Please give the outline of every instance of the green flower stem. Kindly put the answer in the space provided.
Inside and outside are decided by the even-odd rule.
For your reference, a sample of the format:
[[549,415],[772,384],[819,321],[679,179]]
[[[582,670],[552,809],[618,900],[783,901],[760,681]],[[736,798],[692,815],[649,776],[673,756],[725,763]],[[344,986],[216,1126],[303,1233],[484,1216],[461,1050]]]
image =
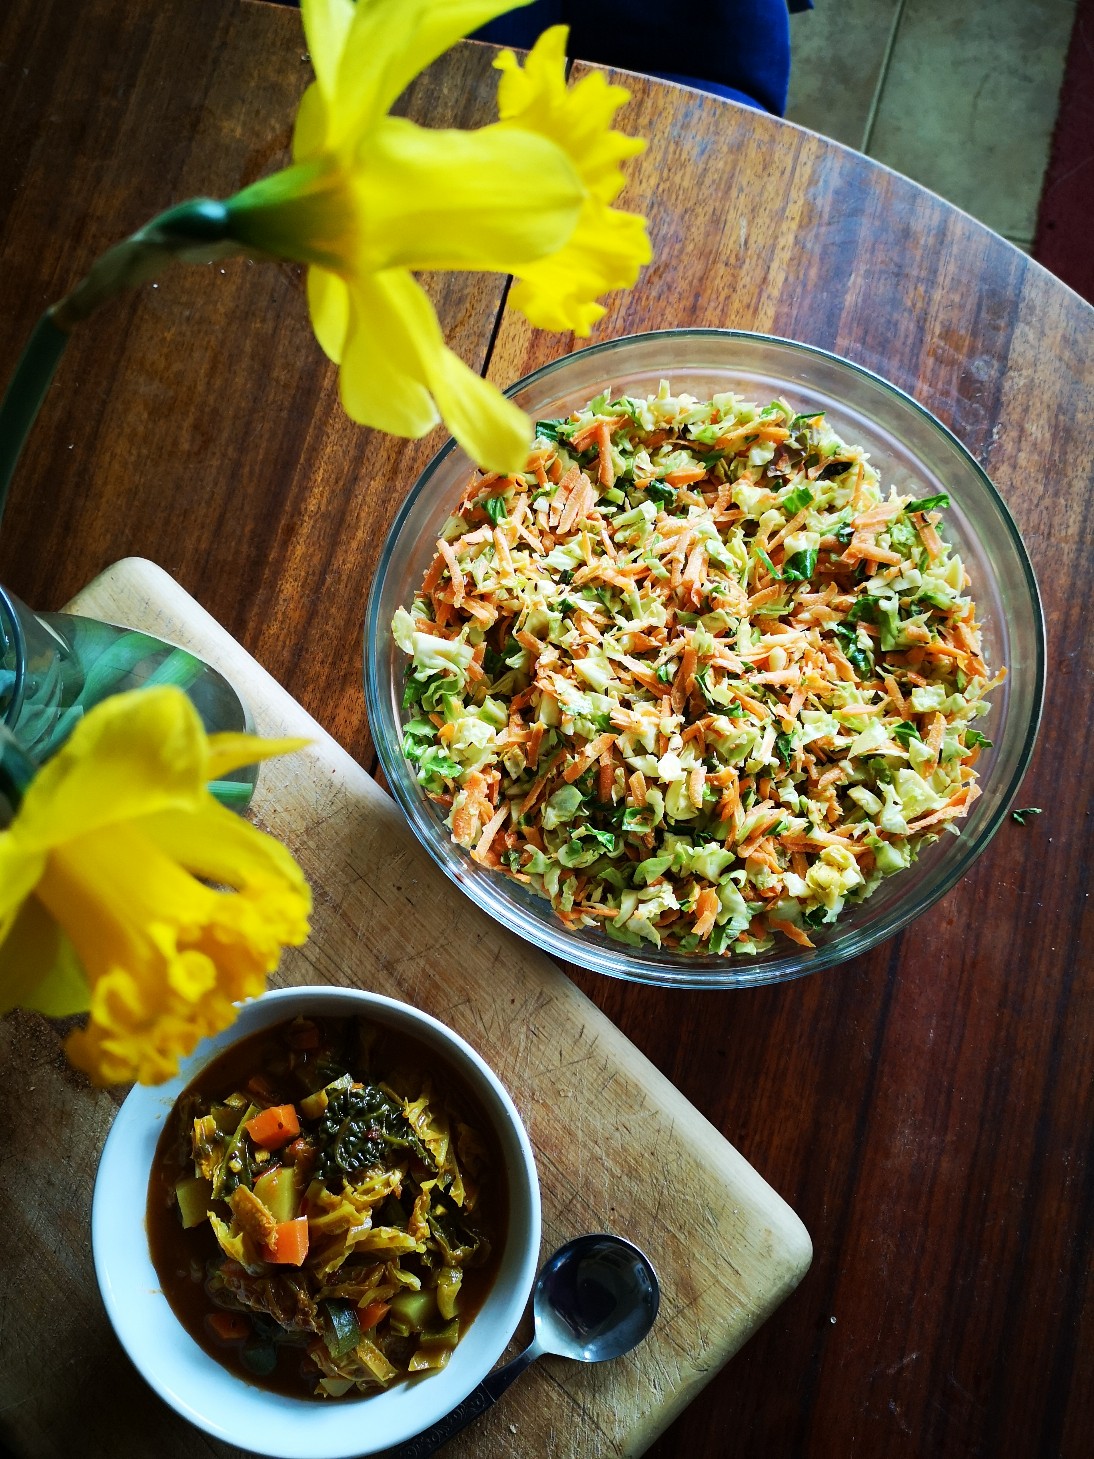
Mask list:
[[66,297],[51,307],[36,325],[0,406],[0,520],[3,514],[10,484],[25,442],[50,385],[72,329],[115,294],[156,277],[172,260],[207,263],[245,250],[232,236],[230,210],[224,202],[208,199],[194,199],[166,211],[98,259],[87,276]]
[[48,311],[38,322],[23,352],[8,390],[0,406],[0,520],[3,512],[11,480],[23,446],[47,392],[67,343],[68,335],[56,325]]
[[207,789],[221,804],[230,809],[246,809],[254,793],[254,785],[246,781],[215,780],[208,783]]

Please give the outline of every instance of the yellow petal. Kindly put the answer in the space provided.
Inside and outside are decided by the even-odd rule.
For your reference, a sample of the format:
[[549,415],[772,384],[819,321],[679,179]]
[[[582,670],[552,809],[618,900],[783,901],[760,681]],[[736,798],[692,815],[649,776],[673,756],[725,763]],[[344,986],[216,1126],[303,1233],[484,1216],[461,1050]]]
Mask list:
[[293,131],[292,154],[295,163],[312,160],[322,153],[325,147],[328,130],[328,108],[318,83],[313,83],[304,93],[298,109]]
[[264,738],[249,734],[220,732],[209,736],[207,742],[208,757],[206,775],[209,780],[218,779],[237,769],[305,748],[311,742],[303,738]]
[[135,690],[105,699],[78,724],[67,744],[34,776],[17,813],[15,832],[26,851],[41,851],[106,826],[165,809],[194,808],[205,793],[205,735],[195,708],[180,690],[166,687]]
[[585,188],[566,152],[546,137],[499,124],[472,132],[426,129],[400,118],[385,118],[370,135],[356,185],[362,244],[354,267],[374,272],[389,267],[444,270],[465,269],[511,272],[514,266],[560,249],[574,232],[585,197]]
[[237,890],[253,890],[281,941],[303,941],[312,900],[309,886],[293,857],[279,841],[265,834],[219,804],[210,796],[199,814],[182,815],[169,813],[141,820],[140,832],[161,853],[195,877]]
[[339,67],[349,31],[357,9],[352,0],[301,0],[301,14],[305,36],[319,87],[326,98],[334,97]]
[[[378,388],[379,371],[389,367],[397,354],[407,381],[416,380],[427,401],[432,397],[453,436],[481,466],[507,474],[523,468],[532,439],[532,426],[527,416],[446,347],[436,315],[425,293],[408,272],[390,270],[355,285],[353,295],[354,305],[360,300],[360,321],[348,344],[342,372],[343,398],[350,414],[346,380],[358,360],[369,365],[372,374],[358,376],[353,386],[360,391],[360,406],[370,414],[366,422],[393,431],[391,408],[383,424],[375,407],[383,397]],[[420,435],[424,430],[406,431],[397,434]]]
[[468,367],[454,352],[443,346],[428,358],[428,381],[445,423],[456,440],[473,460],[487,470],[508,476],[525,468],[534,430],[528,416],[494,386]]
[[[114,826],[53,852],[37,893],[44,907],[67,934],[91,984],[91,1020],[68,1046],[73,1061],[100,1082],[136,1077],[152,1081],[168,1077],[197,1040],[231,1021],[233,1001],[258,994],[277,961],[283,941],[302,941],[307,929],[301,910],[307,904],[307,891],[297,870],[287,878],[276,854],[265,861],[248,845],[248,866],[213,856],[209,865],[245,886],[242,892],[216,891],[193,878],[153,839],[135,826]],[[213,803],[211,815],[201,818],[206,834],[220,834],[219,816],[228,816],[233,836],[242,829],[261,840],[261,835]]]
[[541,35],[521,68],[512,50],[503,52],[493,64],[502,72],[498,95],[499,115],[502,121],[544,134],[566,150],[590,192],[606,204],[613,201],[626,180],[618,164],[644,150],[646,142],[611,129],[615,114],[631,97],[626,88],[608,83],[603,74],[593,71],[569,87],[566,82],[566,26],[554,26]]
[[[342,361],[340,384],[342,403],[351,419],[368,426],[415,440],[438,423],[439,415],[426,384],[418,343],[413,338],[412,326],[392,303],[383,274],[355,279],[350,294],[350,321]],[[432,308],[426,300],[426,308],[432,316]],[[434,316],[433,328],[440,332]]]
[[350,304],[348,287],[340,276],[318,267],[311,267],[307,276],[307,294],[310,317],[319,344],[330,359],[337,363],[342,360],[350,324]]
[[634,284],[639,269],[652,255],[644,220],[636,215],[618,212],[608,206],[624,184],[620,163],[643,149],[644,142],[611,129],[615,113],[630,95],[624,88],[610,85],[600,73],[593,73],[568,88],[565,79],[566,27],[553,27],[540,37],[522,69],[511,51],[502,54],[494,64],[503,72],[499,90],[501,125],[540,132],[566,152],[586,187],[586,199],[578,225],[563,248],[513,270],[519,279],[508,300],[539,328],[571,330],[585,336],[604,311],[597,299],[604,292]]
[[72,1060],[98,1081],[168,1078],[199,1039],[232,1021],[235,1002],[261,992],[285,945],[298,945],[307,937],[311,895],[300,869],[284,847],[219,806],[205,788],[205,777],[299,747],[301,740],[264,741],[237,733],[207,738],[195,710],[178,688],[157,688],[115,696],[91,709],[62,751],[35,775],[10,827],[0,834],[0,1010],[19,1004],[57,1016],[90,1006],[90,1022],[67,1043]]
[[569,242],[559,252],[516,269],[517,279],[506,301],[521,312],[536,327],[553,330],[571,330],[584,337],[605,311],[596,298],[609,290],[633,286],[641,268],[652,256],[644,218],[590,202]]
[[[393,267],[511,271],[512,267],[562,248],[574,230],[588,195],[568,153],[548,137],[502,122],[475,132],[424,129],[402,118],[385,118],[363,139],[361,160],[337,162],[326,152],[255,182],[227,202],[233,237],[256,250],[316,266],[347,279]],[[344,296],[318,280],[309,299],[325,351],[336,359],[345,340],[346,304]]]
[[337,85],[337,115],[332,120],[331,134],[333,143],[367,134],[414,78],[460,38],[504,12],[530,4],[533,0],[373,0],[359,5],[345,43]]
[[86,976],[67,937],[36,899],[27,900],[0,946],[0,1014],[16,1007],[31,1009],[52,1017],[61,1017],[85,1010],[89,1007],[90,991]]

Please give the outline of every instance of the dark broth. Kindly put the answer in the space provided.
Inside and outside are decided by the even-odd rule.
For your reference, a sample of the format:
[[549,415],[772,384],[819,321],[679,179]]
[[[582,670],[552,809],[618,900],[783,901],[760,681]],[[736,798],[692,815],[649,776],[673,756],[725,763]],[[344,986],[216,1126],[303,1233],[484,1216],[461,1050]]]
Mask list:
[[[326,1082],[318,1067],[307,1067],[321,1055],[357,1077],[380,1083],[406,1073],[430,1079],[434,1102],[451,1116],[473,1127],[487,1153],[478,1177],[478,1199],[469,1224],[489,1242],[489,1254],[481,1265],[465,1267],[459,1294],[460,1340],[464,1340],[467,1324],[484,1302],[497,1273],[508,1221],[508,1197],[504,1163],[497,1135],[465,1081],[432,1050],[370,1019],[308,1018],[321,1031],[318,1051],[293,1050],[293,1068],[286,1067],[290,1020],[242,1039],[203,1069],[177,1100],[158,1142],[149,1183],[146,1220],[151,1256],[167,1300],[185,1329],[211,1357],[245,1381],[279,1393],[309,1400],[344,1401],[368,1396],[353,1388],[344,1400],[334,1400],[314,1390],[320,1374],[300,1344],[278,1340],[274,1345],[276,1364],[268,1374],[253,1371],[255,1345],[270,1346],[258,1338],[226,1341],[218,1336],[208,1319],[220,1309],[205,1288],[210,1269],[223,1255],[209,1222],[184,1230],[175,1195],[176,1182],[194,1173],[191,1137],[193,1118],[258,1076],[269,1083],[262,1089],[267,1103],[292,1103]],[[216,1203],[226,1218],[230,1214],[226,1202]],[[305,1267],[273,1269],[307,1272]],[[368,1044],[367,1067],[361,1046]]]

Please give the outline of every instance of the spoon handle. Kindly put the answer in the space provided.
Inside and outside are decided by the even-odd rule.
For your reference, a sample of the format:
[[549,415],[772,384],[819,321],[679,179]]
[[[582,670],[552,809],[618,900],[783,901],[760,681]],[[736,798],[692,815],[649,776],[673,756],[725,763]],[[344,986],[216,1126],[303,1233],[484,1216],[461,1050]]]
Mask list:
[[533,1343],[507,1364],[493,1372],[456,1407],[431,1427],[403,1444],[386,1452],[382,1459],[424,1459],[491,1407],[519,1374],[542,1353],[537,1343]]

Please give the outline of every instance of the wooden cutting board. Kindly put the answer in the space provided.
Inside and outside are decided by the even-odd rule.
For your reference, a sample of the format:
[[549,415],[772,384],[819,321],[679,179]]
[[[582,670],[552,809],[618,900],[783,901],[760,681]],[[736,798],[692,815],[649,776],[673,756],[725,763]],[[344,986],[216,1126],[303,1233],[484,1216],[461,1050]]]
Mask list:
[[[285,956],[276,984],[330,983],[364,987],[414,1003],[451,1025],[493,1065],[520,1108],[536,1152],[543,1193],[544,1254],[582,1230],[615,1230],[648,1251],[663,1283],[660,1315],[651,1336],[626,1358],[596,1368],[544,1359],[475,1426],[450,1443],[445,1454],[490,1459],[640,1454],[797,1284],[811,1261],[811,1242],[799,1219],[735,1150],[548,958],[475,909],[418,846],[395,803],[173,579],[150,562],[130,558],[108,569],[72,602],[71,610],[144,630],[192,650],[224,672],[249,704],[260,734],[309,736],[310,749],[264,766],[252,810],[255,821],[284,841],[298,858],[315,891],[314,931],[307,947]],[[203,1441],[147,1389],[126,1362],[100,1308],[89,1249],[90,1199],[97,1158],[120,1096],[93,1091],[64,1064],[56,1031],[35,1016],[17,1014],[0,1024],[0,1104],[10,1125],[0,1146],[0,1224],[6,1232],[0,1327],[0,1433],[19,1455],[190,1456]],[[207,1439],[204,1446],[221,1456],[237,1452]]]

